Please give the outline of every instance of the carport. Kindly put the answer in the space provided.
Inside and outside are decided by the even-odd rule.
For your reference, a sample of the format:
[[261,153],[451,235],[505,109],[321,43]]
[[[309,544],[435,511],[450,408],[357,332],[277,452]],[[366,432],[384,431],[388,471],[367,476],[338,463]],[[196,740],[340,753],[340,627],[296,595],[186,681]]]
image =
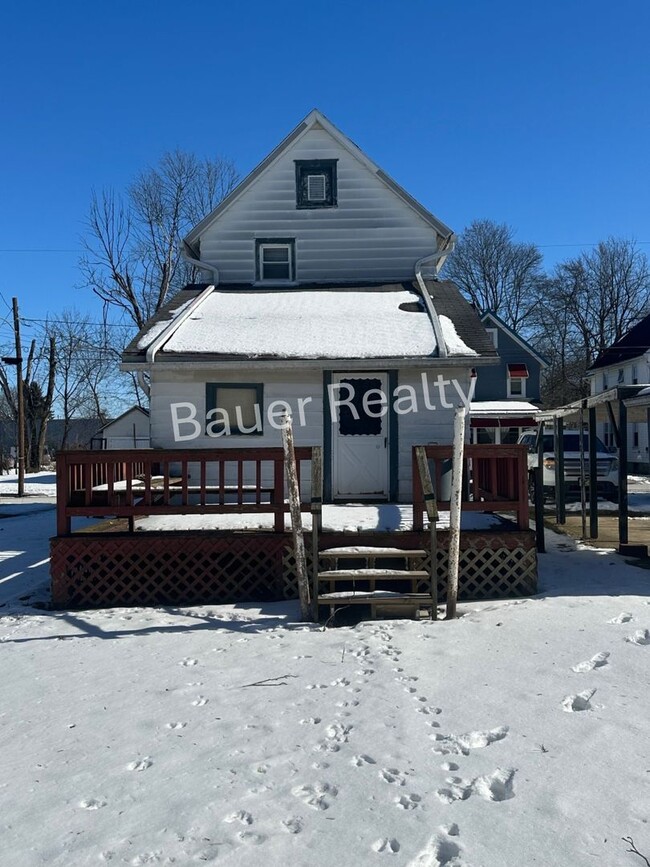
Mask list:
[[[597,449],[596,440],[598,422],[610,421],[618,453],[618,530],[619,554],[638,555],[637,546],[629,546],[629,513],[627,476],[628,470],[628,425],[631,421],[648,425],[650,413],[650,385],[619,385],[614,388],[557,408],[538,412],[535,417],[541,425],[553,423],[555,461],[556,521],[558,525],[566,524],[566,509],[564,483],[564,424],[568,419],[580,430],[587,430],[589,446],[586,454],[581,440],[581,506],[583,539],[598,539]],[[538,466],[536,472],[535,499],[535,516],[538,539],[541,537],[543,551],[543,498],[542,481],[543,435],[538,439]],[[589,519],[587,528],[587,506]]]

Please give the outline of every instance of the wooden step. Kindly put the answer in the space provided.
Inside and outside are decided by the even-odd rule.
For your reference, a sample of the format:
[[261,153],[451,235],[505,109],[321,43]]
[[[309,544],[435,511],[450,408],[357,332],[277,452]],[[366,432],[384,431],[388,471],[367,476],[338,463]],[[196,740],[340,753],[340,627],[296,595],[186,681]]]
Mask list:
[[319,552],[319,557],[323,559],[333,559],[337,558],[348,559],[354,559],[361,558],[366,559],[370,557],[393,558],[422,558],[427,556],[427,551],[418,549],[403,549],[387,547],[357,546],[348,546],[326,549]]
[[384,604],[413,606],[419,604],[431,606],[431,595],[424,593],[417,593],[403,594],[384,591],[366,592],[343,591],[318,595],[318,604],[329,605],[342,603],[351,604]]
[[428,572],[423,570],[406,570],[390,569],[363,568],[359,569],[331,570],[318,573],[318,580],[326,581],[347,580],[396,580],[400,579],[425,580],[430,577]]

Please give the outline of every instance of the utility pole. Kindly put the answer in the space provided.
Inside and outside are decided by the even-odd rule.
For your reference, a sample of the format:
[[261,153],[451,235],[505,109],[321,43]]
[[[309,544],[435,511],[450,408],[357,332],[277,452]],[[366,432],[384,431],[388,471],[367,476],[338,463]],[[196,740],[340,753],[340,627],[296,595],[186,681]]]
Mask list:
[[17,393],[17,443],[18,483],[18,497],[24,496],[25,480],[25,421],[22,364],[22,353],[20,335],[20,325],[18,305],[18,300],[15,296],[12,300],[16,349]]

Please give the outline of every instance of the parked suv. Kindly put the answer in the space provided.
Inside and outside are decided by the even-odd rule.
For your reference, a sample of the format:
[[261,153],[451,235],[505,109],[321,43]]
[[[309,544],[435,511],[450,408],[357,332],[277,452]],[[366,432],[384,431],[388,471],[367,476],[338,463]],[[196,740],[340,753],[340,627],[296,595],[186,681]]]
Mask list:
[[[604,444],[596,437],[597,457],[597,493],[614,502],[618,502],[618,459]],[[564,463],[565,495],[580,495],[580,433],[575,430],[568,430],[563,433],[564,449]],[[554,437],[552,432],[543,431],[543,490],[544,498],[555,499],[555,468]],[[538,464],[538,431],[525,431],[519,438],[518,443],[528,446],[529,489],[533,498],[535,482],[534,470]],[[588,482],[589,468],[589,436],[584,432],[583,442],[585,465],[585,472]]]

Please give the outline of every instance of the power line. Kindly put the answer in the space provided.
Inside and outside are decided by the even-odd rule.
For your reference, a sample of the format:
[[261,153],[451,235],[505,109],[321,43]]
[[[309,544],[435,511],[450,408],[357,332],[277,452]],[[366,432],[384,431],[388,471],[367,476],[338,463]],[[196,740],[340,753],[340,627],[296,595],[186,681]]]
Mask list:
[[48,248],[0,248],[0,253],[15,253],[19,254],[24,253],[60,253],[69,254],[73,253],[80,254],[88,251],[80,249]]

